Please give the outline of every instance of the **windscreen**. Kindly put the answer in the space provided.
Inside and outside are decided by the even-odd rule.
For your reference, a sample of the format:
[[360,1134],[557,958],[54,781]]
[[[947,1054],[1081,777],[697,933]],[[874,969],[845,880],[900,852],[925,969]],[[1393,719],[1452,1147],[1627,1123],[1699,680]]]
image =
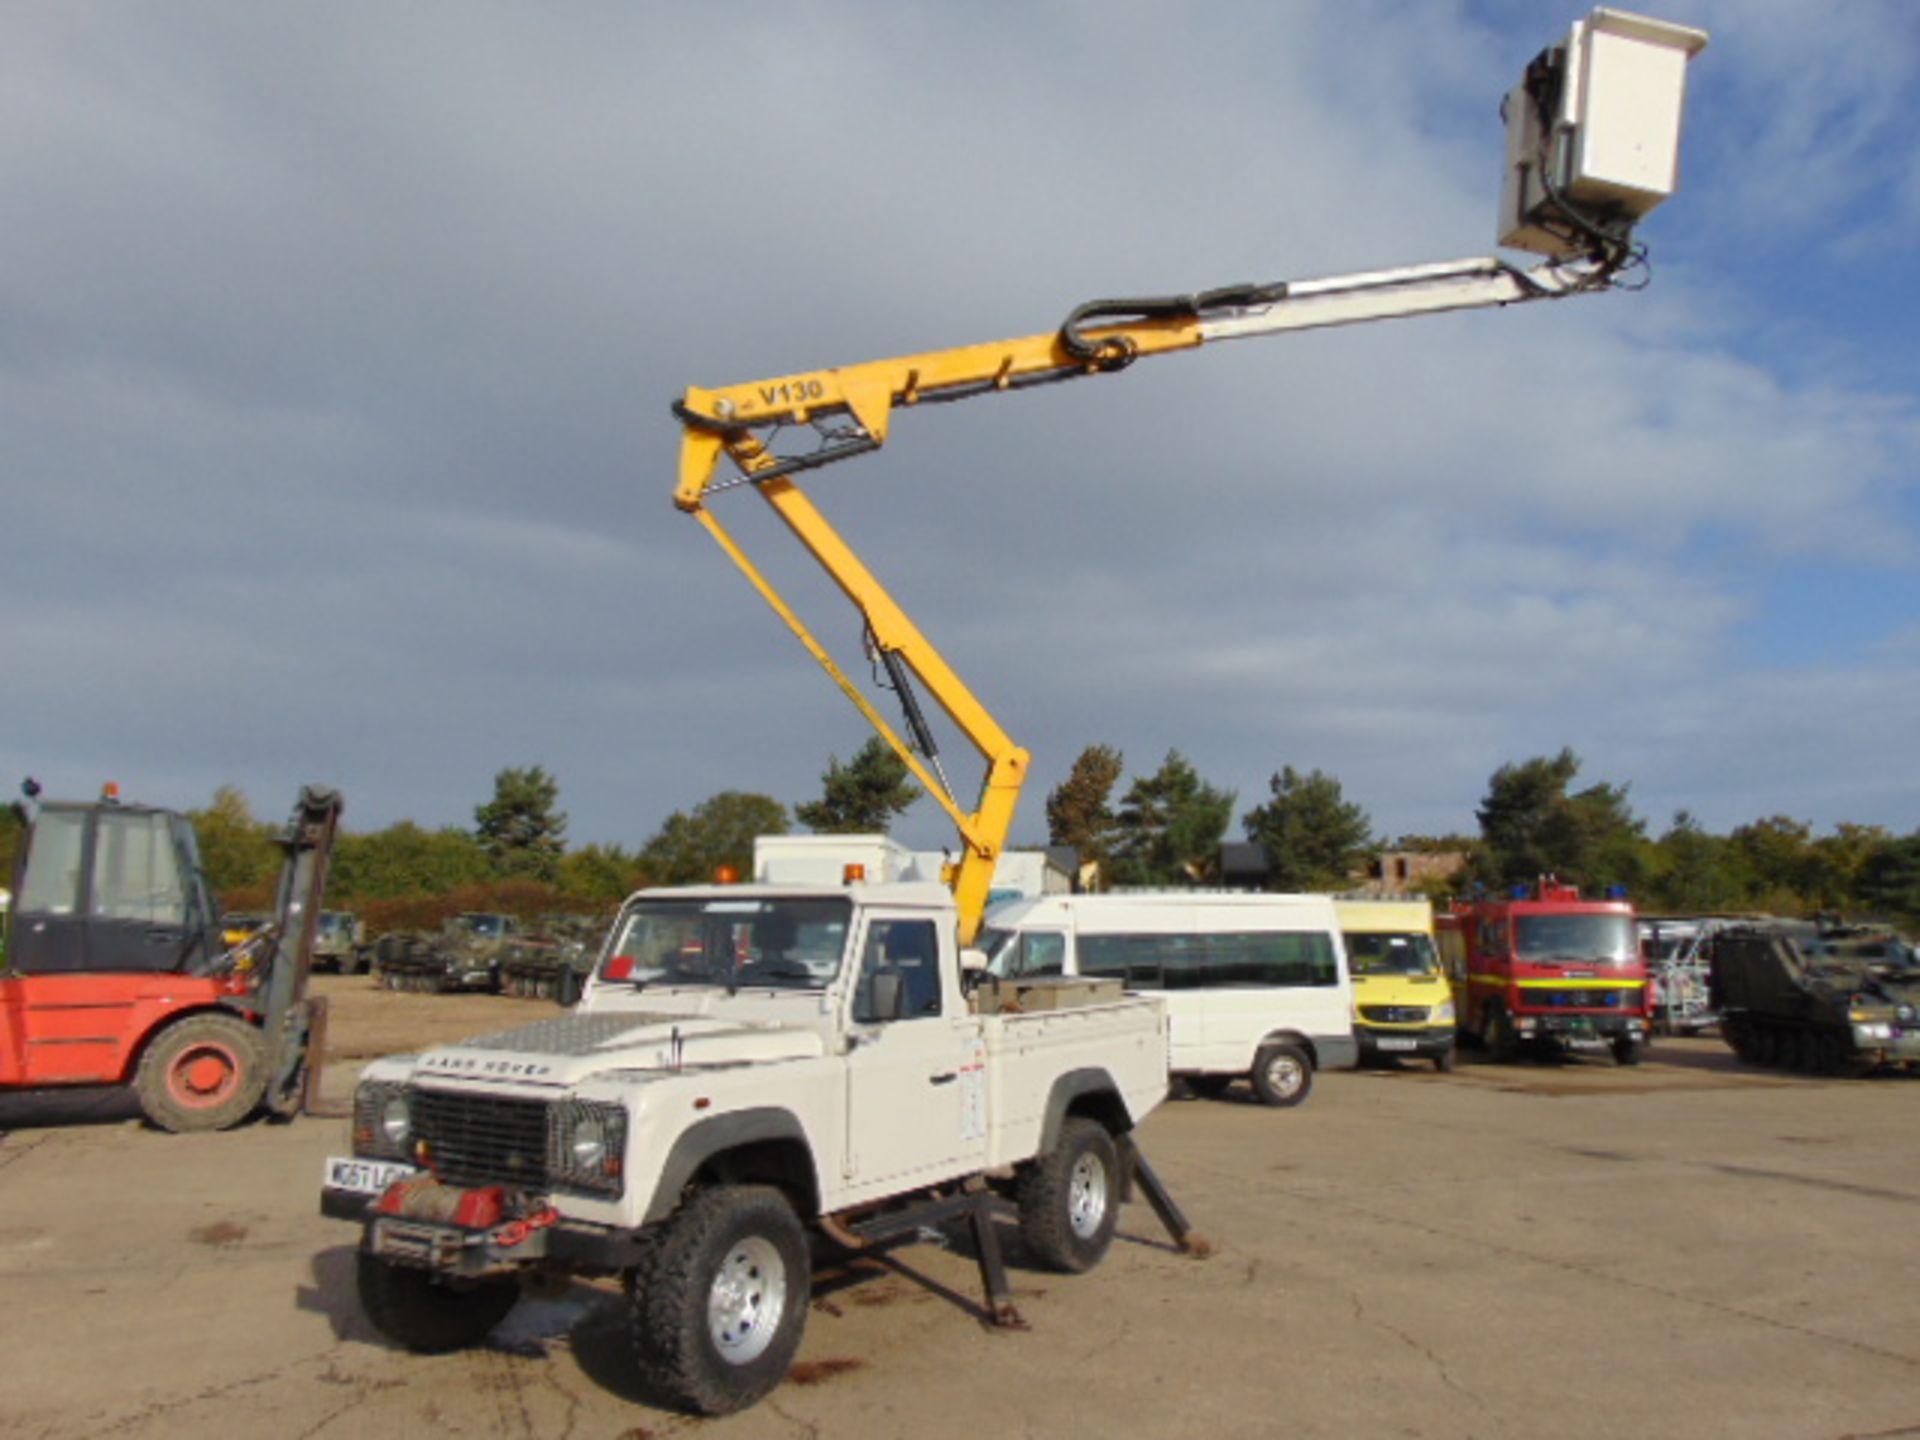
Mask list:
[[1343,935],[1353,976],[1430,975],[1438,973],[1437,957],[1431,937],[1419,932],[1347,932]]
[[93,912],[98,918],[174,926],[185,924],[186,893],[167,816],[155,812],[102,813],[99,818],[92,903]]
[[1625,914],[1521,914],[1514,915],[1515,948],[1519,959],[1533,961],[1569,961],[1587,963],[1624,963],[1638,958],[1638,945],[1633,920]]
[[614,942],[599,972],[602,979],[651,985],[749,987],[822,990],[837,976],[845,954],[852,907],[848,898],[811,897],[796,899],[681,899],[638,902],[623,913],[616,926]]

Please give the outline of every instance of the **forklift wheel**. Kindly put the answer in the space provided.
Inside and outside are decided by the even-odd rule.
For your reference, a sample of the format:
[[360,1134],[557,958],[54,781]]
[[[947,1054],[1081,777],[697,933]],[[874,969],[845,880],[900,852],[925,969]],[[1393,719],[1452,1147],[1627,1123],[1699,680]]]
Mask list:
[[259,1104],[266,1085],[265,1047],[259,1029],[236,1016],[202,1012],[170,1024],[153,1037],[142,1056],[135,1078],[135,1088],[145,1116],[158,1128],[177,1133],[225,1129],[246,1119]]

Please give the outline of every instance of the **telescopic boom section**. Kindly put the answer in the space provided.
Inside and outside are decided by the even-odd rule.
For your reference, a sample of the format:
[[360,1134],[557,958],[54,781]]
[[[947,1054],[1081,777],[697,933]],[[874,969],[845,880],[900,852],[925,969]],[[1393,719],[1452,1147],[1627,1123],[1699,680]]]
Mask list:
[[[1601,261],[1554,262],[1523,271],[1496,259],[1479,259],[1280,284],[1234,286],[1185,296],[1090,302],[1052,333],[798,374],[718,389],[690,388],[674,409],[684,428],[676,506],[696,516],[952,819],[964,844],[952,881],[965,944],[979,929],[995,867],[1010,829],[1029,760],[794,481],[797,474],[882,447],[896,407],[966,399],[1122,369],[1138,358],[1187,350],[1215,341],[1565,296],[1608,287],[1617,265]],[[897,733],[825,650],[715,516],[708,502],[717,491],[750,483],[862,614],[872,648],[896,682],[914,744]],[[987,763],[981,796],[972,812],[960,808],[938,767],[933,745],[900,670],[915,675]],[[814,450],[782,453],[773,447],[777,431],[810,428],[821,440]],[[717,480],[721,456],[732,459],[739,477]]]

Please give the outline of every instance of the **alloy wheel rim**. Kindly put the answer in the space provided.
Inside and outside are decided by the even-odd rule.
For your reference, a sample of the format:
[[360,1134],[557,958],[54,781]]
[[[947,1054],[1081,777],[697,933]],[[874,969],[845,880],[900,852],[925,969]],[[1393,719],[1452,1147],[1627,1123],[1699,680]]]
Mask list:
[[746,1364],[762,1355],[771,1343],[785,1309],[788,1271],[776,1246],[763,1236],[748,1236],[730,1247],[714,1278],[708,1298],[709,1334],[718,1353],[731,1364]]

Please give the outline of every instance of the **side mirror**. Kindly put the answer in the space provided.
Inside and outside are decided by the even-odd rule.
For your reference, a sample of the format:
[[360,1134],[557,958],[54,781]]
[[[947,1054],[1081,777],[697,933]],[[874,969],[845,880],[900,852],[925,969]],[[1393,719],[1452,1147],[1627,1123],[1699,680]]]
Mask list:
[[562,1008],[571,1008],[579,1003],[584,989],[584,978],[581,972],[569,965],[561,969],[556,986],[556,999]]

